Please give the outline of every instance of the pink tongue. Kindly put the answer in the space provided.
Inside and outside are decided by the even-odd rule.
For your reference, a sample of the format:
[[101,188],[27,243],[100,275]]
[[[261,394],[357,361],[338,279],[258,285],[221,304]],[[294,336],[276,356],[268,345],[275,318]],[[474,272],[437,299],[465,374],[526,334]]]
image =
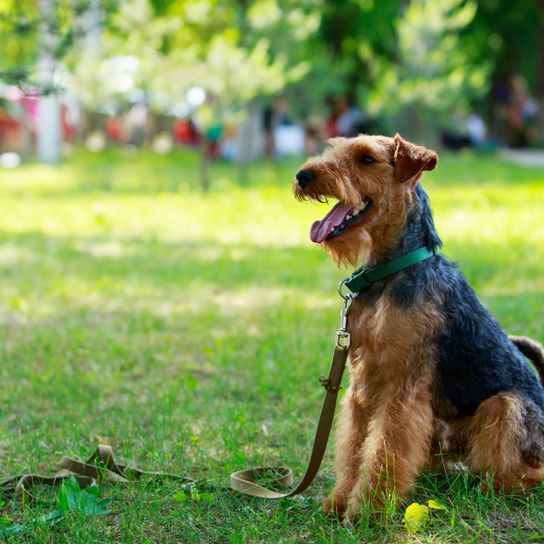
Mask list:
[[316,243],[320,243],[324,241],[332,230],[337,226],[341,224],[344,219],[353,208],[337,203],[331,210],[322,220],[314,222],[310,231],[310,239]]

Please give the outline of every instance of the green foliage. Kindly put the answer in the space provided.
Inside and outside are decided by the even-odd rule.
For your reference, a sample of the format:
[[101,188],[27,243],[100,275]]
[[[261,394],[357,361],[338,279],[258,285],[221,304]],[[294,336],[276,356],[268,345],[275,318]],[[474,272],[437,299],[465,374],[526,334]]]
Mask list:
[[63,88],[64,82],[57,78],[52,81],[44,81],[39,71],[39,61],[46,56],[54,61],[56,70],[70,51],[77,50],[90,31],[96,30],[91,26],[103,24],[114,5],[115,0],[101,0],[101,8],[96,21],[89,19],[90,0],[50,0],[39,2],[15,2],[11,0],[1,0],[0,5],[0,42],[2,46],[2,54],[0,58],[0,81],[25,87],[45,93],[56,92]]
[[[254,4],[249,15],[236,9],[236,3],[222,3],[211,0],[159,3],[154,4],[149,0],[124,0],[102,35],[101,48],[73,52],[69,61],[73,76],[73,85],[88,107],[95,109],[112,108],[126,100],[127,95],[136,88],[146,92],[156,110],[167,111],[181,100],[191,86],[203,87],[209,96],[208,107],[214,111],[202,112],[202,117],[223,118],[230,113],[238,114],[253,97],[278,92],[287,83],[303,76],[306,70],[304,63],[288,63],[284,51],[273,51],[268,34],[258,30],[262,20],[262,5]],[[250,24],[255,24],[256,30],[251,29]]]
[[[399,114],[407,127],[423,134],[430,125],[439,125],[486,98],[490,86],[503,76],[520,71],[528,76],[538,93],[544,92],[544,77],[537,69],[544,59],[543,5],[527,0],[509,5],[493,0],[421,0],[403,1],[351,0],[340,2],[327,0],[101,0],[97,21],[89,13],[89,0],[49,0],[54,9],[52,16],[44,17],[35,4],[30,5],[4,0],[0,3],[0,39],[4,53],[0,59],[0,77],[5,83],[34,84],[38,53],[44,49],[37,30],[43,22],[55,37],[50,54],[69,69],[71,78],[64,77],[54,85],[72,85],[90,109],[117,109],[135,89],[147,92],[156,111],[168,111],[194,84],[204,87],[211,98],[206,116],[233,120],[253,98],[263,99],[282,91],[292,98],[295,113],[324,112],[324,98],[328,93],[344,94],[387,122]],[[103,28],[98,40],[88,40],[93,25]]]
[[104,515],[109,513],[106,507],[112,503],[112,499],[100,499],[100,490],[95,484],[87,487],[82,490],[74,476],[62,482],[56,500],[56,510],[60,512],[65,513],[70,511],[79,512],[87,516],[98,515]]
[[404,125],[395,125],[397,130],[404,128],[404,132],[413,133],[419,140],[429,136],[429,128],[446,124],[452,119],[452,115],[467,113],[472,101],[486,94],[490,70],[489,63],[472,64],[467,62],[470,52],[461,33],[474,19],[477,8],[475,1],[455,0],[412,0],[397,21],[398,45],[398,62],[383,64],[377,73],[376,84],[371,101],[371,109],[382,116],[397,120],[399,115],[405,119]]
[[56,509],[31,519],[24,525],[10,522],[4,518],[0,518],[0,538],[22,534],[29,531],[37,525],[43,524],[52,525],[56,524],[63,520],[69,512],[74,512],[89,516],[105,515],[111,512],[105,508],[112,503],[112,499],[100,499],[100,492],[97,486],[89,486],[81,491],[78,481],[73,477],[63,481],[59,489],[56,499]]

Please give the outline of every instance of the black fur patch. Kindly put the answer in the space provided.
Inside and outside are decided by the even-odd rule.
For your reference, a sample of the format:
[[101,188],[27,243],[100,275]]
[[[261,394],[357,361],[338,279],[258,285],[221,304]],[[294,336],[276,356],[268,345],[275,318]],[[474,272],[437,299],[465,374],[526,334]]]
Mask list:
[[[481,402],[499,392],[516,391],[531,401],[533,408],[544,410],[544,390],[534,372],[491,315],[482,305],[465,278],[454,264],[442,256],[436,256],[375,284],[363,294],[367,304],[373,304],[383,293],[386,285],[390,286],[390,295],[398,306],[407,309],[417,307],[421,302],[433,301],[445,317],[445,326],[436,341],[439,354],[435,392],[439,397],[434,404],[452,406],[460,417],[473,414]],[[424,245],[429,248],[442,246],[435,229],[427,197],[422,187],[418,184],[413,208],[410,213],[402,236],[397,244],[387,256],[386,260],[397,257]]]
[[446,318],[446,326],[437,341],[439,351],[438,384],[439,394],[447,399],[458,408],[460,416],[471,415],[481,402],[499,392],[515,390],[532,400],[540,409],[544,408],[544,392],[535,374],[524,358],[507,337],[496,321],[478,300],[474,292],[460,272],[450,263],[442,259],[439,268],[441,280],[447,280],[443,310]]

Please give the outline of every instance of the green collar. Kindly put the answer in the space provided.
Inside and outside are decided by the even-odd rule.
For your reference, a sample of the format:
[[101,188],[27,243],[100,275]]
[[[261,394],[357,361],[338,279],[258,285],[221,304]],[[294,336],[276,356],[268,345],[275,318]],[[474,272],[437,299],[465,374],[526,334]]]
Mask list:
[[426,247],[421,247],[400,257],[391,260],[381,265],[371,268],[365,268],[359,269],[341,283],[341,286],[344,285],[355,295],[368,288],[374,283],[409,267],[417,263],[429,259],[438,253],[436,248],[430,250]]

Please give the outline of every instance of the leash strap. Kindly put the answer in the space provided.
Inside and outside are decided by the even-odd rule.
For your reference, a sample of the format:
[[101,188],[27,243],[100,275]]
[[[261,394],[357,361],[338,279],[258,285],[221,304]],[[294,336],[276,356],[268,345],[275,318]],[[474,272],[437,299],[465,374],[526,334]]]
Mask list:
[[14,498],[24,495],[30,495],[28,489],[36,485],[59,485],[63,481],[74,476],[78,482],[81,489],[106,479],[118,483],[127,483],[132,480],[137,480],[144,476],[155,478],[170,478],[183,481],[187,483],[194,483],[191,479],[168,473],[144,471],[138,468],[122,464],[116,462],[112,447],[108,445],[100,444],[92,455],[85,461],[80,460],[65,456],[59,461],[58,465],[61,470],[52,476],[47,476],[36,474],[24,474],[8,478],[0,481],[0,493],[12,494]]
[[349,347],[337,343],[328,377],[320,376],[320,383],[327,390],[317,427],[309,463],[305,473],[301,481],[293,490],[283,493],[269,489],[255,482],[264,479],[277,486],[286,487],[292,486],[293,476],[291,469],[287,467],[258,467],[237,471],[231,474],[230,479],[231,488],[248,495],[261,498],[278,499],[290,497],[302,493],[313,481],[320,467],[326,448],[332,425],[336,404],[337,397],[346,363]]

